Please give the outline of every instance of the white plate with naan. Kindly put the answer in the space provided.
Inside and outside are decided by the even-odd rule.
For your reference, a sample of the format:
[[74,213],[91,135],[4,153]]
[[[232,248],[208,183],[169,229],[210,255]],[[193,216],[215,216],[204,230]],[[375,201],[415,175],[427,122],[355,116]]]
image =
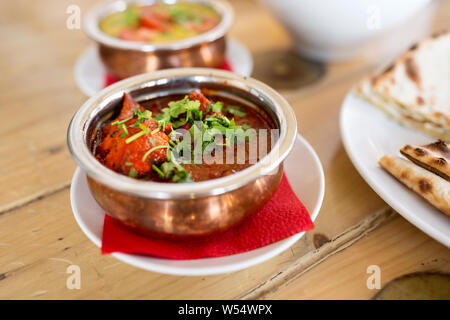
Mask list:
[[387,117],[384,112],[358,96],[352,91],[346,97],[343,103],[340,115],[340,124],[341,134],[345,149],[357,170],[374,191],[395,210],[414,225],[433,238],[450,248],[450,217],[434,207],[419,195],[412,191],[381,168],[378,164],[378,160],[386,154],[400,155],[399,149],[407,144],[416,145],[425,145],[437,140],[418,131],[404,127]]

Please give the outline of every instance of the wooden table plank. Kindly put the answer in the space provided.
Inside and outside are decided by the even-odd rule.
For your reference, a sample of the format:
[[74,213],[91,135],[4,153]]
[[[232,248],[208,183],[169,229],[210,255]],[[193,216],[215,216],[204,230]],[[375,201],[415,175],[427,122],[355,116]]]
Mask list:
[[[0,47],[0,67],[4,74],[0,79],[2,90],[0,97],[0,195],[0,213],[69,185],[75,166],[68,152],[65,139],[67,127],[72,116],[85,99],[75,85],[72,72],[74,62],[81,51],[89,42],[80,31],[72,31],[65,28],[66,10],[71,1],[52,2],[34,2],[2,1],[0,12],[2,22],[0,26],[0,39],[7,44]],[[42,11],[52,6],[51,13]]]
[[268,299],[371,299],[376,293],[378,289],[369,289],[366,284],[368,277],[373,273],[367,274],[367,268],[372,265],[378,266],[381,271],[381,288],[393,279],[405,274],[424,271],[430,272],[441,272],[450,273],[450,250],[425,234],[398,215],[394,219],[372,233],[343,252],[335,254],[312,270],[303,274],[292,283],[273,294],[264,297]]

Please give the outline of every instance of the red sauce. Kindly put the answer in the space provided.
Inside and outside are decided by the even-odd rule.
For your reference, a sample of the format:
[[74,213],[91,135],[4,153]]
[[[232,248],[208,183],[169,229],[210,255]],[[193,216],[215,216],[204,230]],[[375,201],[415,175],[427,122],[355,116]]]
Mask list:
[[[161,182],[172,182],[165,176],[161,175],[163,168],[168,169],[161,164],[172,162],[168,154],[173,147],[174,143],[169,143],[169,136],[176,125],[177,121],[170,122],[159,120],[170,102],[183,100],[184,96],[176,95],[153,99],[137,104],[128,94],[124,94],[121,111],[117,118],[104,123],[101,128],[99,140],[94,152],[95,156],[103,165],[116,172],[133,177]],[[274,124],[269,115],[261,109],[246,105],[234,100],[214,95],[205,95],[199,92],[192,91],[187,101],[196,103],[196,114],[203,119],[212,118],[222,121],[234,121],[235,126],[245,129],[250,127],[258,132],[258,129],[275,129]],[[242,170],[252,165],[250,158],[250,143],[258,144],[258,137],[255,139],[245,139],[228,146],[221,146],[223,153],[223,163],[217,163],[213,158],[203,157],[202,163],[196,164],[181,164],[183,169],[194,182],[218,178],[229,175]],[[238,148],[245,142],[245,163],[237,163]],[[234,148],[234,163],[226,163],[226,155],[229,148]],[[178,127],[188,130],[192,127],[192,120]],[[270,132],[268,132],[267,152],[271,150]],[[179,115],[176,120],[188,118],[187,112]],[[217,101],[223,104],[220,110],[213,108]],[[142,114],[147,110],[148,117],[138,117],[136,113]],[[176,174],[181,170],[173,169]],[[209,154],[214,157],[214,151]],[[213,161],[209,165],[207,160]],[[152,111],[150,117],[148,111]],[[259,154],[255,160],[259,160]]]

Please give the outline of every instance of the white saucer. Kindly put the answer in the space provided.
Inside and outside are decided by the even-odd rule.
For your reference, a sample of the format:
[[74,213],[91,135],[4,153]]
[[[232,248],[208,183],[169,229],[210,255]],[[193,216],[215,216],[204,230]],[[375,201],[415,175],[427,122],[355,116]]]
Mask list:
[[400,155],[399,149],[407,144],[416,145],[428,144],[436,140],[417,131],[403,127],[386,116],[384,112],[350,92],[343,102],[340,117],[341,136],[346,150],[355,167],[364,179],[380,197],[405,218],[430,236],[450,248],[450,218],[430,204],[424,199],[409,189],[381,168],[378,164],[378,159],[387,154]]
[[[79,57],[74,67],[74,75],[75,81],[80,90],[88,96],[92,96],[99,91],[104,88],[104,84],[106,71],[99,57],[96,45],[92,45],[83,52]],[[247,48],[237,40],[232,38],[228,38],[227,41],[226,57],[233,71],[238,74],[244,76],[250,76],[253,69],[253,60],[251,55]]]
[[[243,269],[265,261],[277,255],[291,246],[306,233],[302,232],[280,241],[267,246],[243,253],[217,258],[206,258],[194,260],[173,260],[129,254],[117,253],[111,254],[117,259],[134,266],[151,271],[174,275],[195,276],[227,273]],[[311,214],[311,220],[315,220],[319,212],[324,196],[325,183],[323,169],[319,159],[314,150],[304,138],[298,135],[294,148],[284,163],[285,172],[294,191]],[[78,167],[72,179],[71,192],[71,204],[75,218],[82,230],[95,245],[101,247],[101,241],[105,211],[96,203],[89,190],[84,172]]]

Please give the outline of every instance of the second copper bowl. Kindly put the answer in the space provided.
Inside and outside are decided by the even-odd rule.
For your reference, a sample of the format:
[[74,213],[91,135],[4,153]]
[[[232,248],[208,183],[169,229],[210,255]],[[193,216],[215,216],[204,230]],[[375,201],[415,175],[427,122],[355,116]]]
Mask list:
[[218,0],[190,0],[213,8],[221,17],[220,23],[211,30],[196,36],[166,43],[152,43],[127,41],[111,37],[102,32],[99,27],[100,20],[113,12],[124,11],[131,3],[140,5],[154,3],[154,0],[140,1],[131,1],[119,0],[99,5],[87,12],[84,18],[84,32],[98,44],[99,55],[102,62],[110,74],[120,79],[143,73],[169,68],[186,67],[220,67],[224,62],[226,47],[226,34],[233,23],[233,9],[228,3]]

